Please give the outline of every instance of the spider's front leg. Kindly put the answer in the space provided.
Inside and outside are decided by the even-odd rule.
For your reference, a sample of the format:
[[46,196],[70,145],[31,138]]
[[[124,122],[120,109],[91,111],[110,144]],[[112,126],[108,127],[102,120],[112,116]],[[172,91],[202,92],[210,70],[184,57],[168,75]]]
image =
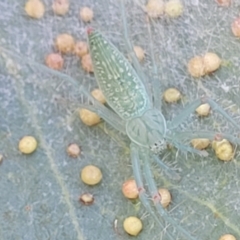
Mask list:
[[[160,226],[163,231],[165,228],[159,217],[155,214],[154,210],[151,205],[149,201],[144,187],[143,178],[141,172],[140,162],[138,148],[135,144],[131,143],[130,149],[131,151],[131,157],[132,167],[136,183],[138,188],[139,194],[139,198],[141,201],[141,202],[146,209]],[[172,240],[176,239],[172,237],[168,231],[165,232],[169,235],[169,236],[171,240]]]
[[[133,170],[138,189],[140,189],[139,197],[144,206],[160,225],[162,227],[162,223],[159,219],[155,212],[153,210],[149,202],[146,194],[144,188],[144,181],[142,178],[140,164],[141,159],[143,163],[143,170],[145,181],[158,214],[162,218],[174,226],[183,236],[187,237],[187,239],[192,240],[196,240],[196,238],[192,237],[190,233],[182,227],[173,219],[163,207],[161,204],[161,197],[156,186],[150,167],[149,162],[149,160],[152,154],[151,154],[149,150],[145,149],[141,150],[139,147],[132,143],[131,146],[131,158]],[[167,232],[169,235],[168,231]]]

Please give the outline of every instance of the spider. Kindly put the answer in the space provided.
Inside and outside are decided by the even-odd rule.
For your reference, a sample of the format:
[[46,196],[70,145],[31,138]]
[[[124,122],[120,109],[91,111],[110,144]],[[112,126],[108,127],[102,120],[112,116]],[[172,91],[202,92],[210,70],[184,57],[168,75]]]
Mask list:
[[[102,118],[116,129],[128,136],[131,141],[130,147],[132,167],[134,175],[139,191],[139,197],[142,203],[160,225],[162,226],[147,197],[144,186],[147,185],[149,193],[153,201],[158,214],[171,224],[175,226],[181,234],[191,240],[197,239],[171,218],[169,214],[165,211],[160,202],[161,198],[159,194],[150,168],[149,159],[153,158],[156,161],[169,173],[173,175],[174,178],[178,178],[178,175],[166,166],[158,157],[167,147],[169,143],[182,151],[194,153],[206,156],[207,152],[197,150],[181,143],[184,139],[203,138],[213,139],[218,136],[215,132],[207,131],[199,131],[193,132],[187,131],[178,133],[175,129],[185,121],[187,117],[194,112],[197,107],[203,103],[207,103],[227,120],[233,124],[236,128],[240,129],[237,123],[215,102],[211,99],[207,98],[198,99],[186,106],[184,110],[170,122],[167,122],[161,111],[161,106],[159,102],[159,92],[154,90],[152,99],[147,87],[146,78],[143,73],[134,53],[133,48],[129,40],[125,21],[124,4],[121,0],[121,5],[122,17],[124,25],[124,38],[131,53],[132,65],[128,61],[120,51],[99,32],[91,28],[87,29],[89,47],[94,69],[94,73],[99,86],[103,93],[111,110],[100,104],[90,97],[95,105],[85,107],[99,114]],[[225,138],[237,144],[240,144],[240,140],[228,134],[221,134],[221,138]],[[88,93],[82,89],[85,94],[89,97]],[[142,160],[143,174],[140,163]],[[170,238],[174,239],[170,234]]]
[[[89,105],[83,104],[80,106],[95,112],[118,131],[128,136],[131,141],[130,145],[132,166],[134,175],[139,191],[139,197],[143,205],[159,224],[163,229],[163,225],[159,218],[162,218],[174,226],[183,235],[188,239],[193,240],[197,239],[182,227],[179,223],[174,220],[162,206],[160,202],[161,198],[158,192],[150,167],[149,160],[152,158],[170,175],[177,179],[180,177],[159,159],[159,155],[165,151],[168,143],[183,151],[199,154],[206,157],[206,152],[197,150],[181,143],[184,139],[203,138],[215,139],[216,132],[204,131],[199,131],[193,132],[189,131],[179,132],[174,130],[185,121],[190,114],[194,112],[197,107],[204,102],[207,102],[227,120],[233,124],[238,129],[240,129],[237,123],[216,103],[212,100],[207,98],[197,99],[182,110],[181,113],[170,122],[167,122],[161,111],[160,94],[159,95],[160,82],[154,82],[154,88],[152,94],[148,88],[146,78],[136,57],[132,50],[132,46],[129,40],[123,1],[121,1],[121,7],[124,30],[124,38],[131,55],[132,64],[125,58],[123,54],[100,33],[88,27],[88,34],[90,51],[93,62],[95,75],[99,85],[105,96],[109,105],[113,111],[96,101],[82,85],[80,90],[94,105]],[[27,62],[31,65],[35,65],[41,70],[51,73],[72,83],[77,87],[79,86],[74,79],[67,75],[50,69],[44,66],[22,58],[22,60]],[[240,144],[240,140],[228,134],[221,134],[221,138],[225,138],[234,143]],[[152,205],[146,193],[147,189],[154,203],[155,209],[153,209]],[[169,239],[175,239],[168,231]],[[141,169],[140,161],[142,163],[143,169]],[[152,52],[150,57],[154,58]],[[157,71],[154,69],[156,76]]]

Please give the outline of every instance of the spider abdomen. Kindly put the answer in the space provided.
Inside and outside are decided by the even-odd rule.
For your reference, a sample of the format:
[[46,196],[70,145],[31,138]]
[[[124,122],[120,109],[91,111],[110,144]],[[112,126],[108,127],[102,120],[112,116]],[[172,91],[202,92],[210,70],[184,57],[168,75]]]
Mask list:
[[94,73],[101,89],[108,103],[121,118],[125,120],[130,119],[137,116],[141,116],[150,106],[150,101],[148,95],[144,86],[142,82],[134,69],[121,52],[98,32],[92,30],[88,30],[90,50],[94,67]]

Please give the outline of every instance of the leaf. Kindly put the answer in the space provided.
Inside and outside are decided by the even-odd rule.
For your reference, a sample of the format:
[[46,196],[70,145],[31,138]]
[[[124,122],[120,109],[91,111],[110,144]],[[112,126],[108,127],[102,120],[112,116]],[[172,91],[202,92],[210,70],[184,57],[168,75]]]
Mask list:
[[[57,75],[44,67],[44,59],[47,54],[52,52],[54,40],[58,34],[69,33],[79,40],[86,40],[85,25],[78,19],[79,9],[85,5],[71,1],[70,13],[63,17],[55,16],[51,9],[51,1],[44,1],[47,10],[43,18],[37,20],[29,18],[24,11],[25,1],[0,1],[0,40],[0,134],[1,138],[0,151],[4,158],[0,170],[0,178],[1,202],[0,207],[1,239],[102,239],[133,239],[123,231],[122,223],[125,218],[131,215],[141,217],[144,226],[143,230],[135,239],[169,239],[166,232],[170,232],[177,239],[184,239],[174,227],[165,222],[165,229],[160,229],[139,201],[132,202],[124,198],[121,192],[122,183],[127,179],[133,177],[130,162],[128,138],[104,123],[94,127],[87,127],[79,120],[77,102],[86,101],[79,90],[81,85],[90,91],[97,86],[94,76],[87,74],[81,69],[79,61],[76,56],[64,56],[64,70]],[[228,8],[219,7],[215,1],[184,1],[184,14],[176,19],[169,19],[165,16],[151,22],[152,41],[147,28],[146,16],[141,8],[143,2],[125,1],[126,20],[130,35],[129,40],[135,45],[139,45],[145,50],[146,56],[142,68],[148,77],[149,86],[154,86],[160,79],[162,90],[171,87],[179,88],[184,97],[182,101],[173,105],[162,103],[163,113],[168,120],[179,114],[185,105],[198,97],[207,95],[216,101],[239,123],[239,51],[240,41],[232,36],[230,26],[233,19],[238,16],[239,3],[235,2]],[[222,234],[230,233],[239,238],[240,203],[239,192],[239,152],[237,147],[234,159],[229,162],[218,161],[212,149],[208,149],[209,157],[204,158],[191,154],[186,155],[173,148],[161,155],[162,160],[181,175],[181,182],[175,182],[168,178],[155,163],[151,162],[157,186],[168,188],[171,192],[173,200],[168,210],[170,215],[199,240],[218,239]],[[126,44],[123,37],[124,30],[120,12],[120,1],[85,1],[94,11],[94,20],[91,25],[103,32],[127,57]],[[187,72],[186,64],[193,56],[203,54],[208,51],[216,52],[227,63],[214,73],[199,80],[191,79]],[[201,119],[191,115],[181,129],[198,131],[203,129],[234,134],[238,131],[219,114],[212,111],[209,117]],[[94,164],[102,169],[103,179],[99,185],[92,187],[87,186],[79,179],[80,169],[89,164]],[[39,144],[37,151],[30,155],[23,155],[18,150],[18,141],[25,135],[35,136]],[[81,146],[82,154],[78,159],[71,159],[66,152],[67,145],[74,142]],[[93,194],[95,200],[93,205],[85,206],[78,201],[80,195],[86,192]],[[155,62],[151,57],[151,48],[154,50]],[[159,74],[154,76],[154,66],[158,69]],[[71,81],[66,76],[71,76],[75,81]]]

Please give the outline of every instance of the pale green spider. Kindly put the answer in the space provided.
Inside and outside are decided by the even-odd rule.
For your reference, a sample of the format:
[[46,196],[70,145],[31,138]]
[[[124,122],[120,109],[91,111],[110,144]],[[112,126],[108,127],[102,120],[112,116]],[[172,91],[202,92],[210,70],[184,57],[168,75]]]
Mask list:
[[[185,108],[178,117],[174,118],[169,124],[161,113],[161,106],[160,95],[157,81],[152,95],[147,88],[146,79],[136,58],[132,50],[131,57],[133,61],[134,69],[132,67],[120,52],[100,34],[89,30],[90,46],[91,52],[95,67],[95,74],[100,86],[108,100],[108,103],[116,113],[102,105],[91,96],[88,91],[81,87],[80,91],[94,104],[92,105],[81,104],[81,106],[97,113],[107,122],[121,132],[129,136],[132,142],[131,147],[131,157],[133,170],[140,192],[140,200],[146,208],[162,227],[162,222],[158,220],[161,217],[170,223],[184,235],[186,239],[199,239],[192,236],[175,221],[172,218],[162,207],[156,185],[152,175],[149,163],[149,158],[154,158],[166,172],[176,178],[178,177],[175,172],[168,168],[158,157],[158,153],[161,153],[166,147],[166,143],[170,143],[178,148],[182,151],[187,151],[198,154],[205,155],[206,153],[197,150],[185,145],[181,144],[182,140],[200,137],[212,139],[216,136],[216,132],[174,132],[174,128],[178,126],[203,102],[200,98]],[[106,66],[102,65],[104,69],[103,75],[109,72],[115,75],[128,77],[128,83],[133,84],[132,88],[123,86],[126,82],[114,82],[117,86],[122,88],[123,92],[111,96],[111,91],[116,90],[113,87],[109,93],[105,90],[101,73],[102,69],[97,69],[97,62],[100,58],[95,53],[101,54],[106,52],[107,56],[101,60],[106,60]],[[54,71],[44,66],[22,58],[21,60],[29,63],[29,65],[36,65],[38,69],[45,72],[49,72],[72,83],[78,88],[79,84],[69,76],[59,72]],[[209,99],[203,99],[219,112],[238,129],[240,128],[231,117],[221,108],[216,103]],[[158,215],[154,211],[144,191],[145,187],[148,190],[155,204]],[[240,144],[239,139],[227,134],[221,134],[222,138],[228,138],[232,143]],[[96,43],[96,37],[99,43],[106,44],[106,49],[99,48],[94,52],[93,48]],[[132,49],[128,36],[126,28],[125,30],[125,39],[129,49]],[[118,59],[123,61],[122,63],[110,58],[115,55]],[[143,164],[144,181],[140,163],[141,160]],[[169,239],[176,239],[167,231]],[[123,21],[126,21],[124,14],[124,10],[122,5]],[[124,95],[127,90],[128,96]],[[155,73],[157,76],[157,71],[155,68]],[[128,76],[129,71],[132,76]],[[131,81],[133,77],[135,82]],[[119,98],[117,101],[114,97]],[[128,25],[124,22],[124,26]],[[140,98],[142,101],[136,100]]]
[[[213,139],[216,137],[225,138],[237,144],[240,144],[240,140],[228,134],[223,134],[219,135],[214,132],[204,131],[190,132],[175,132],[174,129],[178,127],[201,104],[205,102],[209,103],[211,107],[217,111],[237,128],[240,129],[237,123],[219,106],[213,100],[206,98],[196,100],[190,104],[176,117],[171,122],[167,123],[161,112],[160,95],[157,88],[159,83],[154,84],[153,98],[151,99],[145,78],[137,59],[132,50],[133,49],[129,40],[126,27],[125,27],[124,34],[126,42],[131,53],[134,68],[117,48],[107,40],[104,36],[90,28],[86,31],[88,32],[89,46],[94,68],[94,73],[100,88],[106,98],[107,102],[114,112],[102,106],[94,101],[94,106],[83,106],[99,114],[101,117],[115,128],[129,137],[132,142],[130,147],[131,151],[131,158],[134,175],[139,191],[139,197],[146,208],[154,217],[159,224],[162,225],[152,208],[148,200],[144,190],[144,182],[141,171],[140,161],[143,161],[143,171],[148,189],[159,215],[172,224],[188,239],[198,239],[192,236],[169,216],[160,203],[161,197],[159,194],[150,169],[149,159],[153,158],[164,168],[166,172],[170,173],[175,177],[179,177],[172,171],[156,156],[166,149],[168,142],[182,151],[186,151],[206,156],[207,152],[194,149],[181,143],[183,139],[204,138]],[[126,26],[126,19],[123,4],[121,0],[121,6],[124,25]],[[169,238],[174,239],[169,233]],[[157,76],[157,71],[155,68],[155,73]]]

